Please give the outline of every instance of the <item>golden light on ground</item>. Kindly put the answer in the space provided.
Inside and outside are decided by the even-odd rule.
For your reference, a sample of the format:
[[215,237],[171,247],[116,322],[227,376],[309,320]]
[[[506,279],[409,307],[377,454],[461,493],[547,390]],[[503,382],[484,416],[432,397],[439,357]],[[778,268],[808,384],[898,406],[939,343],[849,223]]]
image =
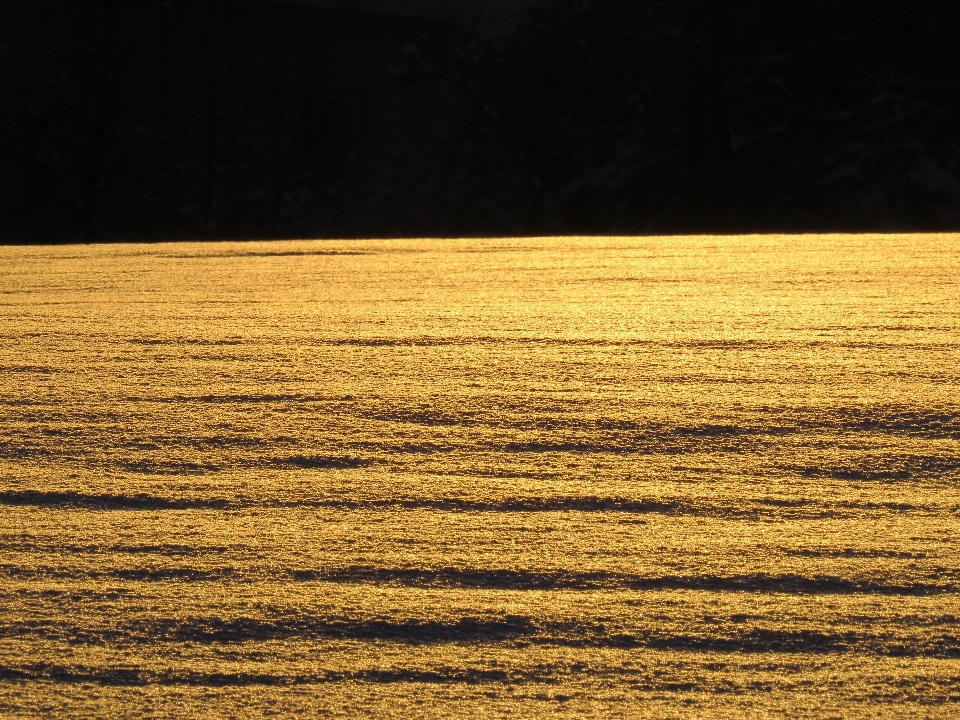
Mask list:
[[960,700],[960,557],[957,514],[960,507],[960,236],[837,235],[105,245],[0,249],[0,715],[237,717],[251,713],[408,716],[891,717],[952,717]]

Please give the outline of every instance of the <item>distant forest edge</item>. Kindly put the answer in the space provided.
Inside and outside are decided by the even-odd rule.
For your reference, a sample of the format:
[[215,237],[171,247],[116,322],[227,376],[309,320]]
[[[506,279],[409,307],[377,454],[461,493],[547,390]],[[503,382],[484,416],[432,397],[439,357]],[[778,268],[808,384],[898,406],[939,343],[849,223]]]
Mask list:
[[960,228],[960,47],[954,3],[841,0],[550,0],[521,4],[509,23],[474,22],[468,13],[382,11],[391,3],[167,0],[3,0],[0,11],[0,242],[53,242],[198,238],[343,237],[851,230],[939,230]]

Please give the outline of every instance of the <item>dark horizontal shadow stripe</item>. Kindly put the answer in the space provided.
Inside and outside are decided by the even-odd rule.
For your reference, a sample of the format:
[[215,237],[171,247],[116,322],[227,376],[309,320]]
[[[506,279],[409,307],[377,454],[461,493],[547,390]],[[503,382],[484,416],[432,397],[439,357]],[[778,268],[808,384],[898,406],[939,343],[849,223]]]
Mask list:
[[57,372],[55,369],[47,366],[29,365],[0,365],[0,374],[35,374],[50,375]]
[[408,645],[481,644],[533,645],[583,648],[648,648],[677,651],[735,653],[809,653],[952,658],[960,657],[960,638],[951,633],[906,635],[885,627],[875,631],[847,630],[790,629],[714,627],[699,625],[680,633],[654,629],[611,628],[605,623],[580,620],[538,620],[532,617],[507,615],[496,617],[464,617],[448,621],[416,619],[365,619],[299,616],[273,619],[198,617],[126,624],[107,628],[91,628],[37,624],[0,626],[0,637],[11,638],[37,636],[80,644],[115,644],[194,643],[212,645],[275,641],[346,640],[399,643]]
[[139,494],[133,495],[84,493],[72,491],[53,491],[23,490],[0,492],[0,505],[19,506],[78,508],[96,510],[175,510],[198,509],[226,509],[232,504],[228,501],[220,498],[197,499],[189,498],[168,498]]
[[251,579],[251,575],[232,567],[205,568],[177,567],[108,568],[89,570],[66,567],[34,566],[27,567],[9,564],[0,565],[0,575],[25,580],[52,578],[65,580],[90,579],[96,580],[103,579],[144,582],[154,582],[173,581],[182,583],[195,582],[242,581]]
[[[182,395],[149,397],[131,396],[124,398],[127,402],[140,403],[187,404],[193,403],[237,405],[252,404],[274,404],[331,402],[344,400],[340,397],[296,394],[207,394],[195,396],[186,396]],[[161,344],[167,341],[156,341]]]
[[686,512],[700,514],[700,509],[697,505],[679,500],[630,499],[609,497],[577,496],[573,497],[519,498],[507,498],[487,501],[456,498],[405,498],[374,500],[320,500],[315,505],[353,510],[372,509],[385,509],[432,510],[454,512],[520,512],[527,513],[576,511],[583,512],[605,512],[678,514]]
[[[740,503],[720,504],[681,498],[631,498],[603,496],[511,497],[493,500],[457,498],[391,498],[375,499],[327,498],[296,500],[277,498],[178,498],[139,494],[131,495],[69,491],[8,490],[0,492],[0,506],[22,506],[100,510],[240,510],[248,508],[326,509],[347,511],[418,510],[483,513],[533,513],[570,512],[647,514],[748,519],[767,517],[818,518],[863,512],[895,512],[956,513],[960,510],[957,506],[941,507],[895,502],[825,502],[808,498],[786,498],[770,497],[744,498]],[[290,456],[276,461],[284,467],[334,469],[362,467],[367,462],[359,458],[326,456]]]
[[413,643],[494,642],[535,634],[536,628],[531,618],[520,616],[507,616],[500,618],[463,617],[451,622],[418,619],[398,620],[331,618],[296,618],[272,620],[259,620],[243,618],[228,621],[215,618],[152,624],[142,629],[151,637],[163,640],[202,642],[235,642],[295,638],[354,639],[386,640]]
[[844,548],[799,548],[781,547],[780,551],[787,556],[811,558],[866,558],[875,559],[879,558],[896,559],[924,559],[928,557],[928,553],[872,548],[868,549]]
[[448,622],[436,620],[412,619],[400,620],[297,616],[273,619],[240,618],[226,619],[217,617],[173,619],[126,623],[114,627],[92,628],[37,623],[0,625],[0,637],[42,636],[47,638],[66,637],[75,643],[131,642],[136,643],[170,642],[223,643],[300,639],[370,640],[393,641],[414,644],[497,642],[535,634],[537,629],[530,617],[508,616],[488,618],[464,617]]
[[638,647],[680,651],[735,653],[802,653],[851,654],[898,657],[960,658],[960,639],[953,634],[930,637],[898,637],[891,634],[871,634],[856,632],[824,632],[817,630],[779,630],[756,628],[740,633],[718,635],[670,634],[657,632],[613,635],[597,645],[628,648]]
[[328,569],[247,568],[230,566],[206,568],[202,567],[76,568],[65,566],[25,566],[6,564],[0,566],[0,576],[28,580],[51,578],[72,580],[83,579],[106,579],[133,582],[172,582],[179,583],[212,582],[252,583],[262,580],[264,576],[298,582],[357,584],[446,589],[450,588],[525,591],[548,590],[634,590],[638,591],[691,590],[715,592],[780,593],[798,595],[861,594],[895,596],[917,596],[959,593],[960,586],[950,580],[960,577],[960,573],[933,572],[900,582],[826,575],[773,574],[759,573],[736,575],[676,575],[652,576],[602,571],[580,572],[563,570],[543,571],[508,569],[437,568],[429,569],[362,566]]
[[952,583],[914,581],[906,583],[886,582],[870,579],[854,579],[823,575],[771,574],[760,573],[726,576],[707,575],[681,576],[643,576],[602,571],[590,572],[444,568],[435,569],[387,568],[368,566],[354,566],[335,569],[290,571],[293,579],[304,582],[363,583],[417,587],[524,590],[586,590],[609,589],[654,590],[690,590],[803,594],[840,594],[925,595],[957,592],[960,588]]
[[[265,672],[224,672],[178,669],[155,670],[134,666],[96,666],[47,663],[28,663],[21,665],[0,665],[0,681],[57,683],[65,685],[76,684],[129,687],[163,686],[230,687],[315,685],[337,683],[472,685],[492,685],[555,684],[571,677],[607,678],[618,683],[626,681],[631,688],[662,693],[708,693],[729,697],[731,693],[746,694],[759,690],[768,691],[777,686],[787,691],[796,689],[789,675],[780,683],[759,685],[747,677],[740,683],[725,675],[713,681],[703,675],[694,681],[671,673],[661,677],[650,674],[648,667],[612,666],[595,666],[581,662],[503,668],[442,666],[423,668],[390,667],[361,669],[352,671],[330,670],[284,674]],[[955,702],[957,697],[950,692],[957,684],[957,679],[948,676],[934,681],[942,690],[940,702]],[[554,700],[566,700],[568,696],[554,695]]]
[[858,409],[842,408],[835,412],[835,418],[832,423],[844,430],[853,431],[867,431],[923,437],[960,439],[960,413],[952,410],[926,410],[897,406],[881,406],[876,408]]
[[476,335],[452,337],[413,336],[405,338],[374,337],[362,338],[328,338],[315,340],[314,344],[331,346],[386,347],[419,347],[489,345],[509,346],[513,345],[622,348],[629,347],[689,349],[708,349],[734,351],[774,351],[789,348],[842,348],[865,349],[894,347],[950,349],[956,347],[956,343],[944,342],[903,342],[828,340],[783,340],[777,341],[750,339],[730,340],[714,340],[698,339],[682,340],[626,339],[541,337],[531,336],[500,336]]
[[324,507],[348,510],[400,509],[487,513],[533,513],[572,512],[645,514],[750,519],[765,517],[818,518],[864,512],[901,512],[956,513],[960,508],[954,506],[940,507],[891,502],[823,502],[807,498],[745,498],[738,504],[716,504],[692,499],[670,498],[653,499],[593,496],[569,496],[565,497],[517,497],[494,500],[476,500],[457,498],[399,498],[374,500],[330,499],[300,502],[268,501],[268,505],[283,507]]
[[257,257],[298,257],[321,256],[359,256],[376,255],[380,253],[368,251],[332,250],[291,250],[287,251],[279,250],[277,251],[245,251],[218,253],[174,254],[163,255],[159,257],[174,259],[188,259],[192,260]]
[[269,459],[268,464],[280,468],[315,469],[345,469],[366,467],[375,463],[372,459],[349,456],[307,455],[289,455],[291,456],[276,457]]
[[[221,346],[237,346],[245,344],[245,340],[241,338],[229,338],[212,340],[203,338],[168,338],[133,338],[129,340],[130,344],[149,346],[181,345],[204,346],[216,347]],[[136,398],[127,398],[127,400],[136,400]]]
[[4,549],[11,552],[49,554],[60,556],[69,555],[107,555],[111,554],[145,556],[157,556],[169,558],[182,557],[208,557],[214,555],[221,555],[234,551],[244,552],[249,547],[239,544],[230,546],[162,544],[129,545],[123,544],[59,544],[55,542],[39,542],[23,539],[2,541]]
[[555,679],[551,668],[521,668],[506,670],[482,668],[439,668],[433,669],[377,668],[352,671],[326,671],[288,675],[251,672],[203,672],[183,670],[156,671],[133,667],[93,667],[37,663],[20,666],[0,665],[0,680],[25,682],[32,681],[109,686],[143,687],[152,685],[173,686],[228,687],[295,685],[360,682],[376,684],[413,683],[446,684],[470,684],[549,682]]
[[885,467],[829,466],[825,467],[815,466],[790,466],[783,468],[808,478],[822,477],[836,480],[878,482],[907,481],[923,477],[942,477],[956,473],[960,468],[960,458],[948,457],[911,458],[907,456],[898,463]]

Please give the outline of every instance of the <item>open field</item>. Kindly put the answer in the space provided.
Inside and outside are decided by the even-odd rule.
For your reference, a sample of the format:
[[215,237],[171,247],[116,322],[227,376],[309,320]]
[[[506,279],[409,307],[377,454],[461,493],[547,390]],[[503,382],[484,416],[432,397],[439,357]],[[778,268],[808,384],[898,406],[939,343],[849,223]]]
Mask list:
[[170,244],[0,248],[0,716],[217,717],[264,715],[571,717],[954,717],[960,706],[960,237],[952,234]]

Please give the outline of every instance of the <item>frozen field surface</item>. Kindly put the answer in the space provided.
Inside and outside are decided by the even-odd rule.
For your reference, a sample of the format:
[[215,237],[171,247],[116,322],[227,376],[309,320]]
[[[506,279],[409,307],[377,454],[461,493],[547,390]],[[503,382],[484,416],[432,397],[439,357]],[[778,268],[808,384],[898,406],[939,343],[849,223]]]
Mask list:
[[960,713],[960,236],[802,236],[165,244],[0,248],[0,716],[153,717],[339,716],[948,718]]

